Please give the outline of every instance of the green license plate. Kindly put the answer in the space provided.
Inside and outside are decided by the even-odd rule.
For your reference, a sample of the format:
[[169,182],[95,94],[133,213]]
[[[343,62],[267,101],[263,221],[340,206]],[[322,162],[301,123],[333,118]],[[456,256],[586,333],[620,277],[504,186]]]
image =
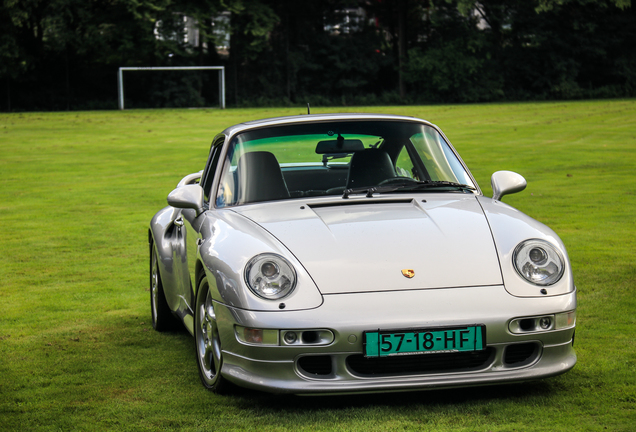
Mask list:
[[470,325],[470,326],[424,329],[413,329],[401,331],[392,330],[388,331],[381,330],[373,331],[364,332],[364,351],[365,357],[381,357],[402,355],[425,354],[473,351],[479,351],[486,348],[486,329],[484,325]]

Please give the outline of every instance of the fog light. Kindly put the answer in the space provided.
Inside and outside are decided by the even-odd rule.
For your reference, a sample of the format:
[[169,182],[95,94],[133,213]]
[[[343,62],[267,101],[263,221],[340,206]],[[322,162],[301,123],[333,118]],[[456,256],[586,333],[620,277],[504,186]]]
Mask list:
[[534,319],[523,319],[519,321],[519,328],[524,331],[533,331],[535,327],[535,323]]
[[296,333],[292,331],[288,331],[290,332],[286,332],[284,336],[284,340],[286,344],[292,344],[296,342],[298,337]]
[[539,321],[540,328],[546,330],[550,328],[552,323],[552,321],[550,317],[541,317]]
[[306,331],[302,333],[302,337],[301,337],[303,344],[314,344],[318,342],[319,340],[319,333],[315,331]]
[[555,329],[555,315],[545,315],[543,316],[517,318],[510,321],[509,326],[510,333],[519,334],[551,331]]

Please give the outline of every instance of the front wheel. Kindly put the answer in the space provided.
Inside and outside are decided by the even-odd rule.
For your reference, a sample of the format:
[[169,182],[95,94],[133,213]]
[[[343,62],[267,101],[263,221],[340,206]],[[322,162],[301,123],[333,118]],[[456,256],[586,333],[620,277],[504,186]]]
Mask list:
[[195,319],[194,335],[199,373],[202,383],[207,389],[219,394],[227,392],[230,384],[221,374],[221,370],[223,362],[220,337],[214,308],[214,304],[209,289],[209,285],[206,278],[203,278],[199,285],[196,298]]

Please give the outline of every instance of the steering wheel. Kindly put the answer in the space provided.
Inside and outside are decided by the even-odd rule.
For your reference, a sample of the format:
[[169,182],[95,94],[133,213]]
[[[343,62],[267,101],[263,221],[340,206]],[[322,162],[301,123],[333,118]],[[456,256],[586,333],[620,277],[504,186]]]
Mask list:
[[381,185],[387,185],[403,183],[418,183],[418,180],[408,177],[394,177],[382,181],[378,184]]

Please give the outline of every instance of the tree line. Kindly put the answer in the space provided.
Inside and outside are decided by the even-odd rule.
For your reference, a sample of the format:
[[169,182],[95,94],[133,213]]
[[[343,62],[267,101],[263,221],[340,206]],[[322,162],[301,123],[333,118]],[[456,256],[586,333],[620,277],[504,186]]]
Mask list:
[[[636,95],[636,14],[629,0],[176,0],[3,0],[0,10],[0,110],[116,109],[117,105],[117,69],[123,66],[226,66],[226,97],[228,106],[303,105],[360,105],[417,103],[444,103],[621,97]],[[216,72],[145,72],[126,74],[126,107],[215,106],[218,101]]]

